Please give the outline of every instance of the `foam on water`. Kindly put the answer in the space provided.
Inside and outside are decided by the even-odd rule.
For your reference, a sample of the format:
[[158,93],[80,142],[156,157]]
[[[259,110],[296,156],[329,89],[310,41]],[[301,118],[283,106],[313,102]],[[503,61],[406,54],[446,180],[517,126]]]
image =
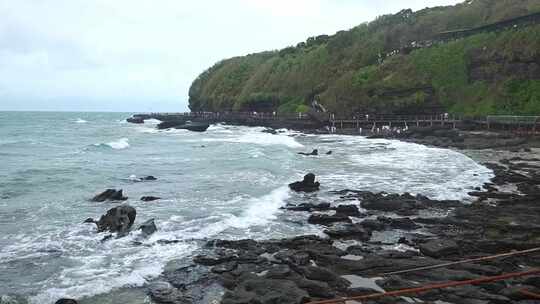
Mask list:
[[[129,236],[124,238],[110,240],[100,245],[98,238],[104,237],[98,234],[93,240],[87,240],[85,248],[76,255],[71,255],[70,258],[76,265],[70,268],[63,269],[60,274],[47,279],[43,284],[50,287],[30,299],[30,303],[53,303],[60,298],[80,298],[109,292],[115,289],[125,287],[137,287],[142,286],[152,279],[160,275],[168,261],[186,256],[195,250],[196,246],[188,243],[162,244],[152,243],[155,238],[166,238],[166,235],[157,235],[150,239],[139,239],[137,233],[133,233]],[[76,236],[64,242],[82,242]],[[143,245],[135,246],[133,242],[143,240]]]
[[282,145],[291,148],[300,148],[304,147],[304,146],[286,133],[273,134],[262,132],[265,128],[261,128],[257,127],[253,128],[237,127],[236,130],[241,132],[235,132],[233,136],[223,135],[219,137],[208,138],[204,138],[203,141],[212,142],[227,142],[238,143],[253,144],[265,146],[278,145]]
[[290,197],[289,188],[285,186],[274,190],[270,193],[261,197],[253,198],[236,197],[231,201],[235,204],[241,204],[245,206],[243,211],[240,215],[228,214],[223,214],[224,219],[206,226],[188,236],[195,239],[215,236],[230,228],[242,229],[246,229],[253,226],[263,226],[276,219],[276,214],[279,210],[279,208],[285,205],[285,200]]
[[105,144],[108,146],[114,149],[119,150],[128,148],[130,146],[129,143],[129,139],[127,138],[121,138],[121,139],[107,143]]
[[79,124],[86,123],[87,123],[87,121],[83,119],[79,118],[78,117],[75,121],[75,123],[81,123]]
[[[348,173],[344,170],[321,177],[335,184],[339,184],[346,188],[357,189],[370,189],[392,193],[410,192],[414,194],[419,193],[426,195],[433,199],[466,200],[471,198],[468,194],[473,188],[483,184],[493,176],[492,171],[478,164],[468,157],[460,153],[448,149],[434,148],[416,144],[397,141],[379,140],[369,140],[359,137],[353,138],[345,135],[342,142],[346,145],[356,146],[357,155],[354,151],[348,156],[352,166],[357,168],[353,174]],[[378,176],[373,176],[373,172],[379,172]]]

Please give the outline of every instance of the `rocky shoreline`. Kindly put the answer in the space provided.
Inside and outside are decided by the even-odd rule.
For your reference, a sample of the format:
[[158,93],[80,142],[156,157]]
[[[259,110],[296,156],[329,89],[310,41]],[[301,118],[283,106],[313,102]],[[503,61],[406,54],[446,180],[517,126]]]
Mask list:
[[[395,139],[427,145],[468,150],[493,148],[506,151],[505,156],[483,164],[494,171],[495,178],[468,194],[477,199],[471,202],[433,200],[423,195],[375,193],[354,189],[341,189],[330,192],[339,199],[329,202],[321,202],[307,195],[296,204],[284,206],[282,212],[301,212],[307,214],[305,225],[318,225],[321,230],[321,235],[305,235],[284,239],[262,240],[209,240],[188,266],[168,267],[160,277],[142,288],[155,303],[192,304],[214,303],[233,304],[292,304],[377,293],[452,281],[459,281],[540,268],[540,251],[529,254],[398,274],[387,274],[408,269],[540,247],[540,159],[530,149],[539,146],[537,139],[513,137],[507,134],[452,130],[440,128],[425,128],[396,133],[372,134],[371,138]],[[403,297],[388,297],[361,303],[408,303],[412,301],[427,303],[519,303],[523,304],[540,303],[534,294],[540,294],[540,274],[493,283],[436,290]],[[117,224],[105,216],[100,221],[86,220],[111,232],[129,230],[133,222],[126,210]],[[316,193],[320,190],[313,174],[307,174],[304,180],[289,185],[292,191]],[[94,197],[95,201],[124,199],[121,190],[110,189]],[[153,222],[148,224],[150,235],[156,228]],[[360,303],[349,301],[343,303]]]
[[[320,225],[326,236],[301,236],[285,239],[260,241],[252,240],[210,240],[205,247],[205,252],[194,257],[191,266],[166,271],[160,279],[148,286],[149,295],[155,303],[214,303],[233,304],[248,303],[306,303],[312,301],[389,291],[435,283],[464,280],[538,268],[540,264],[539,253],[393,275],[384,275],[390,272],[465,259],[540,247],[540,159],[515,157],[486,165],[494,170],[495,176],[492,181],[470,193],[478,199],[468,205],[458,201],[436,201],[420,195],[376,193],[346,189],[334,192],[341,196],[337,201],[328,203],[306,203],[284,206],[284,212],[306,212],[310,214],[307,224]],[[383,298],[363,303],[409,303],[413,299],[429,303],[539,303],[537,299],[520,291],[524,290],[538,294],[540,290],[540,276],[530,276],[500,282],[436,290],[413,295],[408,298]],[[380,241],[375,235],[393,232],[397,238]],[[438,217],[425,214],[443,214]]]

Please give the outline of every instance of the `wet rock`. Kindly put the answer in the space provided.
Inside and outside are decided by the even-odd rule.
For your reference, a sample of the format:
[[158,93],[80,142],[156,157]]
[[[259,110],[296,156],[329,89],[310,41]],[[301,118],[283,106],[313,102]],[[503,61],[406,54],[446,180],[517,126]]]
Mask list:
[[317,156],[318,154],[318,150],[316,149],[315,148],[312,152],[308,153],[303,152],[299,152],[298,154],[308,156]]
[[166,282],[155,282],[149,286],[149,294],[152,300],[157,303],[172,304],[192,304],[193,302],[191,298],[178,289],[172,286]]
[[336,210],[336,214],[337,213],[344,215],[356,217],[359,217],[361,214],[357,206],[355,205],[340,205],[334,210]]
[[291,211],[308,211],[306,212],[315,211],[323,211],[330,210],[331,204],[329,203],[321,203],[317,204],[307,203],[303,203],[298,205],[293,205],[284,207],[284,209]]
[[121,234],[127,233],[132,226],[135,220],[136,216],[136,209],[128,205],[123,205],[111,209],[97,221],[98,232],[108,231],[111,232],[117,232]]
[[215,266],[211,268],[211,270],[213,273],[217,273],[219,274],[227,272],[230,272],[234,270],[238,267],[238,263],[234,261],[231,262],[223,263]]
[[351,219],[347,216],[342,214],[329,215],[325,214],[312,214],[308,219],[308,223],[313,224],[325,225],[327,226],[337,222],[343,222],[352,223]]
[[59,300],[54,303],[56,304],[78,304],[78,302],[76,300],[72,299],[62,298],[64,299],[59,299]]
[[142,124],[144,123],[144,119],[141,117],[130,117],[126,119],[127,122],[137,124]]
[[59,299],[59,300],[54,303],[56,304],[78,304],[78,302],[77,301],[73,299],[69,299],[63,298],[64,299]]
[[315,182],[315,176],[313,173],[309,173],[304,176],[304,177],[303,181],[296,182],[289,184],[289,188],[297,192],[311,192],[318,191],[320,186],[320,182]]
[[128,198],[123,196],[123,191],[122,189],[118,190],[112,189],[108,189],[103,192],[93,197],[91,200],[95,202],[114,201],[124,201],[128,199]]
[[88,218],[82,223],[92,223],[97,224],[97,221],[92,218]]
[[302,251],[290,250],[283,250],[275,254],[274,258],[277,260],[282,262],[286,264],[299,265],[301,266],[308,265],[310,261],[310,255],[306,252]]
[[275,135],[279,133],[274,129],[270,128],[266,128],[264,129],[260,132],[272,134]]
[[266,279],[250,273],[245,273],[238,279],[239,281],[238,285],[231,291],[226,292],[221,302],[223,304],[244,304],[248,303],[271,304],[285,303],[290,304],[301,304],[306,302],[309,300],[309,296],[307,292],[299,288],[294,282],[286,280]]
[[157,180],[157,178],[153,176],[149,175],[150,176],[143,177],[142,180],[147,181],[153,181]]
[[198,264],[208,266],[212,266],[231,261],[232,260],[238,257],[235,251],[231,250],[215,250],[205,254],[198,255],[193,258],[193,261]]
[[381,231],[385,229],[386,227],[385,223],[382,222],[378,220],[370,219],[366,219],[359,224],[366,229],[374,231]]
[[157,200],[161,199],[160,197],[150,196],[144,196],[139,200],[146,202],[154,201]]
[[443,239],[435,239],[419,245],[419,249],[421,253],[427,256],[437,258],[445,257],[451,255],[459,253],[459,246],[455,241]]
[[346,224],[336,224],[324,230],[324,233],[328,235],[333,238],[346,238],[355,239],[363,241],[368,241],[371,237],[371,231],[364,228],[362,225],[345,223]]
[[377,218],[378,221],[387,225],[394,229],[408,230],[412,230],[420,228],[421,226],[417,224],[411,219],[406,217],[404,218],[392,218],[381,216]]
[[331,155],[333,153],[330,149],[330,151],[326,152],[326,155]]
[[157,231],[157,227],[156,227],[154,219],[150,219],[141,224],[138,229],[141,230],[144,234],[148,235],[152,234]]
[[266,278],[275,279],[285,279],[290,277],[291,275],[291,270],[289,266],[285,265],[275,265],[269,269],[265,275]]

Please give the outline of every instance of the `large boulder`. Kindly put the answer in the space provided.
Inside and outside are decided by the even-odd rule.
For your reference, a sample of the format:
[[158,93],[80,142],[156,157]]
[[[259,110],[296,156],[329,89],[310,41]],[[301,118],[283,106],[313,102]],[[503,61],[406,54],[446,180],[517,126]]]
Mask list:
[[55,302],[55,304],[78,304],[78,302],[76,300],[63,298]]
[[106,214],[101,216],[101,217],[96,223],[99,232],[109,231],[110,232],[117,232],[121,234],[127,233],[132,226],[135,220],[136,216],[136,209],[128,205],[122,205],[108,210]]
[[324,214],[312,214],[308,219],[308,223],[312,224],[327,225],[327,226],[338,222],[345,222],[350,223],[352,222],[350,218],[348,216],[341,214],[335,213],[337,214],[332,215]]
[[300,181],[289,184],[289,188],[295,191],[300,192],[311,192],[318,191],[320,186],[320,182],[315,182],[315,176],[313,173],[309,173],[304,176],[304,177],[303,181]]
[[131,118],[127,118],[126,121],[130,123],[138,124],[142,124],[144,123],[144,119],[141,117],[129,117]]
[[141,224],[138,229],[142,231],[144,234],[149,235],[157,231],[157,227],[156,227],[154,219],[150,219]]
[[161,199],[160,197],[150,196],[144,196],[139,200],[146,202],[154,201],[157,200]]
[[355,205],[340,205],[336,207],[336,213],[337,213],[349,216],[357,217],[361,216],[361,214],[357,206]]
[[269,304],[287,303],[288,304],[300,304],[305,303],[310,299],[308,294],[305,290],[301,289],[293,282],[288,280],[274,279],[267,279],[251,273],[244,273],[237,279],[238,283],[234,289],[225,293],[221,302],[223,304],[244,304],[248,303]]
[[308,153],[303,152],[299,152],[298,154],[308,156],[317,156],[318,154],[318,150],[316,149],[315,148],[312,152]]
[[113,201],[124,201],[128,199],[128,198],[123,196],[123,191],[122,189],[118,190],[114,189],[108,189],[103,192],[97,195],[92,198],[92,201],[96,202]]
[[324,233],[334,238],[346,238],[355,239],[363,241],[368,241],[371,237],[371,230],[365,229],[362,225],[347,223],[340,223],[332,226],[323,231]]
[[459,253],[459,247],[457,243],[453,240],[439,239],[434,239],[420,245],[419,248],[421,253],[427,256],[436,258],[440,258]]

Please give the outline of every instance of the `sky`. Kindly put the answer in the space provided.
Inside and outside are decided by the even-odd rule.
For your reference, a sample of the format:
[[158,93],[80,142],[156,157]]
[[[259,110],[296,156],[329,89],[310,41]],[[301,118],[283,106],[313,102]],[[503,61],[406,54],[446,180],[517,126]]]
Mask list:
[[267,50],[274,50],[297,44],[309,37],[349,29],[383,14],[394,13],[405,8],[416,10],[433,6],[455,4],[460,0],[387,0],[383,1],[365,0],[92,0],[0,0],[0,110],[45,111],[113,111],[136,112],[161,111],[187,111],[189,85],[200,73],[222,59]]

